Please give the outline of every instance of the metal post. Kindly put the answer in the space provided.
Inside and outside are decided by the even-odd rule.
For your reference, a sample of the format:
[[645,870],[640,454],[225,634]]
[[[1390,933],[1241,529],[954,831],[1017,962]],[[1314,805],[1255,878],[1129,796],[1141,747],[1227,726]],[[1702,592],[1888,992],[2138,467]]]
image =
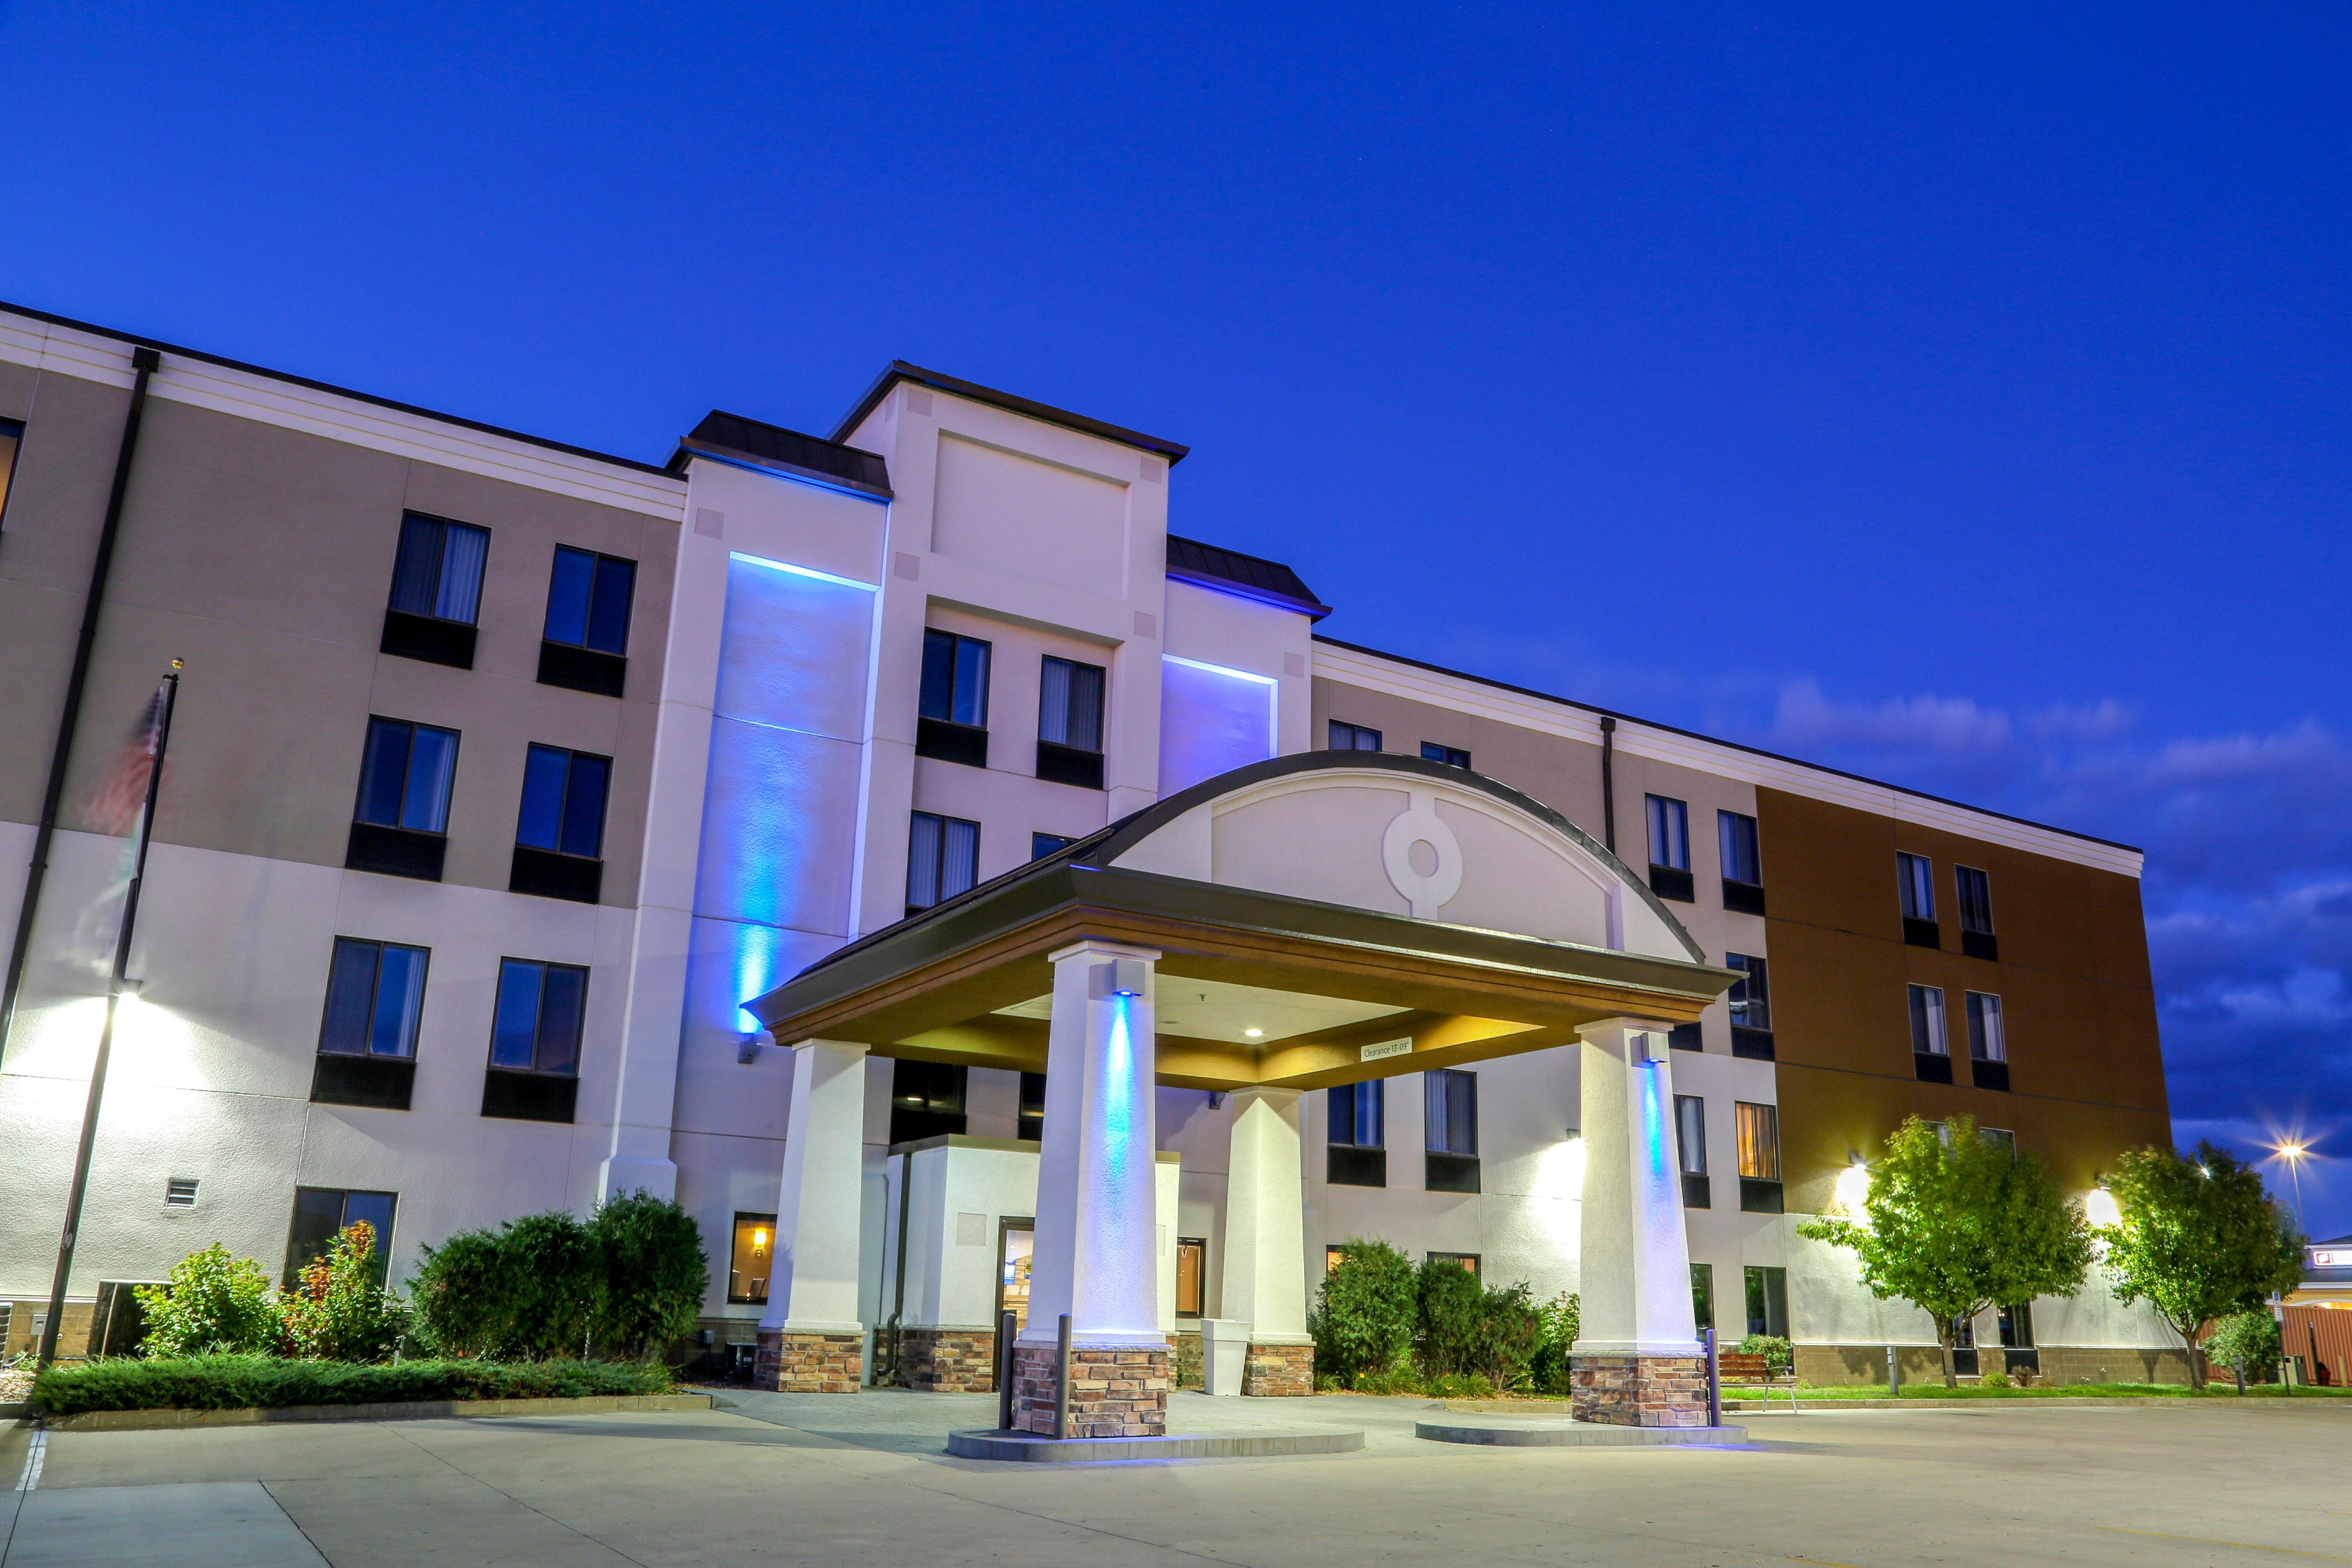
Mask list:
[[1886,1348],[1887,1377],[1890,1397],[1899,1397],[1901,1385],[1897,1348],[1890,1343]]
[[1055,1440],[1065,1440],[1069,1436],[1068,1427],[1071,1342],[1071,1318],[1066,1312],[1058,1318],[1054,1434]]
[[998,1336],[999,1351],[999,1430],[1010,1432],[1013,1427],[1014,1395],[1013,1383],[1016,1324],[1016,1315],[1007,1310],[1000,1314]]
[[1718,1343],[1717,1331],[1711,1326],[1703,1331],[1706,1364],[1707,1425],[1711,1427],[1720,1426],[1722,1423],[1719,1376]]

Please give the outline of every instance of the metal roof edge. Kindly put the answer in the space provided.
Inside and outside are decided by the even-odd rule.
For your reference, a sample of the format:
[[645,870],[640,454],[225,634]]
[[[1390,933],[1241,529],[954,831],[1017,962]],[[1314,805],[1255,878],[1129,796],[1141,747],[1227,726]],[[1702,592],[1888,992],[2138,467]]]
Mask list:
[[919,367],[901,360],[893,360],[842,419],[828,438],[841,445],[898,383],[908,382],[1168,458],[1171,467],[1190,453],[1187,446]]

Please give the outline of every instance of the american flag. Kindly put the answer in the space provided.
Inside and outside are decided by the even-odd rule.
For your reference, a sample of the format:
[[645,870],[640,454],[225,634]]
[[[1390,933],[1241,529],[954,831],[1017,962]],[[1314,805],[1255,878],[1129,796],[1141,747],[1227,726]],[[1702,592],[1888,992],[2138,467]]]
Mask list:
[[90,824],[98,832],[119,837],[131,836],[139,826],[149,785],[151,770],[160,742],[165,692],[160,682],[140,720],[130,729],[100,776],[89,803]]

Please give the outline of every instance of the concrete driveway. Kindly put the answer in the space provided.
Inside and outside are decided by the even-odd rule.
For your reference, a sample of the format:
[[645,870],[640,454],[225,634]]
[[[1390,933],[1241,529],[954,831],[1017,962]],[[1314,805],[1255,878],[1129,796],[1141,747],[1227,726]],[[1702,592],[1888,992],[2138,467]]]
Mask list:
[[[1215,1401],[1179,1394],[1171,1425],[1273,1429],[1342,1425],[1368,1431],[1360,1454],[1054,1468],[953,1460],[938,1452],[947,1428],[991,1424],[992,1399],[874,1392],[838,1397],[733,1394],[734,1409],[689,1413],[50,1435],[34,1490],[0,1493],[0,1568],[335,1564],[337,1568],[431,1568],[459,1564],[2221,1564],[2352,1560],[2352,1403],[2153,1401],[2141,1407],[1807,1413],[1751,1417],[1745,1448],[1493,1449],[1432,1445],[1410,1435],[1425,1400]],[[27,1432],[0,1434],[0,1477],[25,1473]]]

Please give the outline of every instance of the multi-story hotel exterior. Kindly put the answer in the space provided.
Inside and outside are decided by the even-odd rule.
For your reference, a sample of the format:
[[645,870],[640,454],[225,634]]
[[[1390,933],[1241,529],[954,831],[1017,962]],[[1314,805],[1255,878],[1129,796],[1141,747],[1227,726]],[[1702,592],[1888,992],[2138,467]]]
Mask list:
[[[1490,1280],[1593,1294],[1587,1165],[1625,1131],[1591,1127],[1596,1051],[1672,1081],[1649,1147],[1670,1161],[1696,1321],[1792,1336],[1809,1377],[1880,1377],[1891,1344],[1925,1370],[1935,1337],[1921,1313],[1862,1290],[1847,1257],[1794,1234],[1904,1116],[1975,1117],[2087,1194],[2119,1151],[2169,1137],[2134,850],[1317,636],[1326,608],[1291,568],[1194,542],[1171,494],[1182,446],[895,363],[825,440],[714,412],[659,466],[590,453],[16,309],[0,311],[0,922],[15,937],[110,495],[119,519],[0,1079],[0,1291],[16,1352],[44,1306],[102,1001],[123,841],[100,831],[91,801],[168,661],[186,660],[132,971],[142,984],[115,1052],[69,1296],[79,1308],[213,1240],[288,1268],[348,1218],[378,1220],[394,1279],[452,1231],[640,1187],[676,1195],[699,1222],[713,1260],[712,1340],[748,1344],[768,1319],[767,1376],[985,1387],[995,1322],[1037,1289],[1083,1315],[1087,1288],[1046,1233],[1123,1226],[1150,1259],[1146,1337],[1238,1321],[1261,1392],[1297,1385],[1303,1305],[1331,1247],[1366,1237],[1471,1261]],[[1155,1019],[1143,1184],[1101,1208],[1061,1068],[1065,1026],[1129,1013]],[[2165,1330],[2098,1286],[1986,1317],[1976,1343],[2063,1379],[2179,1374]]]

